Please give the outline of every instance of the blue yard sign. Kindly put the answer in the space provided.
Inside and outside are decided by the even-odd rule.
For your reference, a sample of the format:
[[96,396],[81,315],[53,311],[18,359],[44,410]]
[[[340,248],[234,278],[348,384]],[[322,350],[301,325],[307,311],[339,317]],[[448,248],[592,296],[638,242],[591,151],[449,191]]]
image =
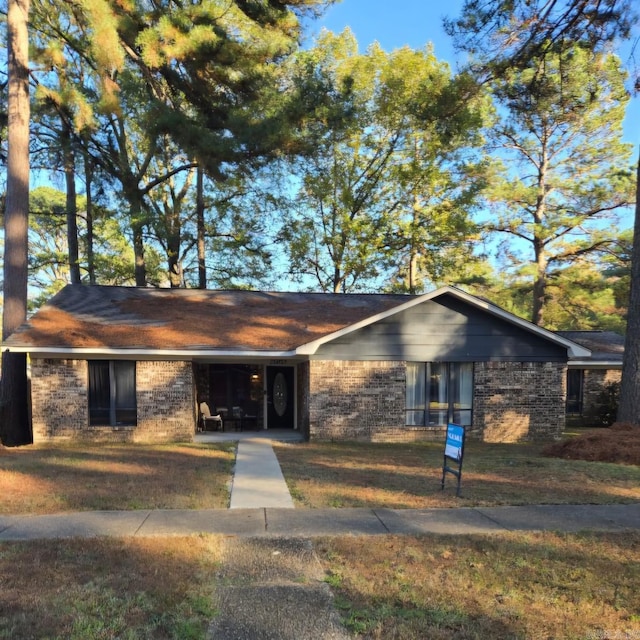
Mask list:
[[[457,487],[456,496],[460,495],[461,478],[465,436],[465,427],[449,423],[447,427],[444,457],[441,489],[444,490],[446,472],[453,474],[457,479]],[[453,462],[457,465],[457,469],[450,464]]]

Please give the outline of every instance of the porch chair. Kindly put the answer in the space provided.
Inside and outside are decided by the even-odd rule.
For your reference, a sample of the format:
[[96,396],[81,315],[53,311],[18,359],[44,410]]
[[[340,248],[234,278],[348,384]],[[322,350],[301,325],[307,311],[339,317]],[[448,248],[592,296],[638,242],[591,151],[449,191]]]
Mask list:
[[221,415],[219,414],[212,415],[208,405],[205,401],[200,403],[201,423],[200,431],[207,431],[207,427],[208,423],[213,423],[213,430],[218,430],[223,431],[223,421]]

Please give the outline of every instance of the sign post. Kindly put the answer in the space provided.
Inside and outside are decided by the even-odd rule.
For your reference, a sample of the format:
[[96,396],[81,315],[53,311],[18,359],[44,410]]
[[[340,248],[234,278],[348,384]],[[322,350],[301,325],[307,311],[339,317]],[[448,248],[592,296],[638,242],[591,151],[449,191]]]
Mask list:
[[[461,481],[465,436],[465,427],[449,423],[447,428],[442,477],[441,490],[444,490],[446,473],[448,472],[457,477],[457,484],[456,497],[460,496]],[[457,465],[457,469],[449,465],[453,462]]]

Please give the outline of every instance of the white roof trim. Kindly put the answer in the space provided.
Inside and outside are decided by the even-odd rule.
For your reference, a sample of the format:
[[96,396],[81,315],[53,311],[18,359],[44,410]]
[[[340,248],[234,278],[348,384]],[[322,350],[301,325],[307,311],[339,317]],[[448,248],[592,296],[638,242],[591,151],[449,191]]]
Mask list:
[[209,358],[230,357],[279,359],[296,357],[295,351],[263,351],[241,350],[191,349],[190,350],[180,349],[120,348],[99,348],[37,347],[18,346],[14,347],[3,345],[1,350],[10,352],[35,354],[41,357],[56,356],[80,357],[84,359],[93,355],[120,357],[121,356],[140,356],[151,359],[165,358],[182,358],[187,360]]
[[474,296],[454,287],[446,286],[413,299],[384,312],[380,313],[316,340],[302,345],[296,349],[296,353],[302,355],[314,355],[319,347],[327,343],[378,321],[445,294],[449,294],[455,297],[523,329],[568,349],[569,357],[591,357],[591,351],[572,341],[535,325]]
[[569,360],[568,364],[568,368],[581,368],[594,369],[598,368],[617,369],[622,369],[623,363],[619,361],[610,361],[588,360]]

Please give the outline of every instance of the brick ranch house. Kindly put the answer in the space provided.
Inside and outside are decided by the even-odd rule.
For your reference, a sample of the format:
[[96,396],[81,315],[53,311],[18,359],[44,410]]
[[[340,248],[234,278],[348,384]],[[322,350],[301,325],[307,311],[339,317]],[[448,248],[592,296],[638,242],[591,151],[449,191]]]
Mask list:
[[439,436],[448,421],[467,426],[470,436],[489,441],[510,441],[559,437],[565,424],[567,368],[570,361],[589,362],[592,350],[564,336],[540,328],[456,288],[445,287],[424,295],[289,293],[68,285],[30,318],[4,344],[2,348],[29,354],[34,442],[61,439],[150,442],[191,441],[200,424],[199,406],[203,401],[222,415],[225,429],[299,429],[308,439],[358,439],[370,441],[420,440]]

